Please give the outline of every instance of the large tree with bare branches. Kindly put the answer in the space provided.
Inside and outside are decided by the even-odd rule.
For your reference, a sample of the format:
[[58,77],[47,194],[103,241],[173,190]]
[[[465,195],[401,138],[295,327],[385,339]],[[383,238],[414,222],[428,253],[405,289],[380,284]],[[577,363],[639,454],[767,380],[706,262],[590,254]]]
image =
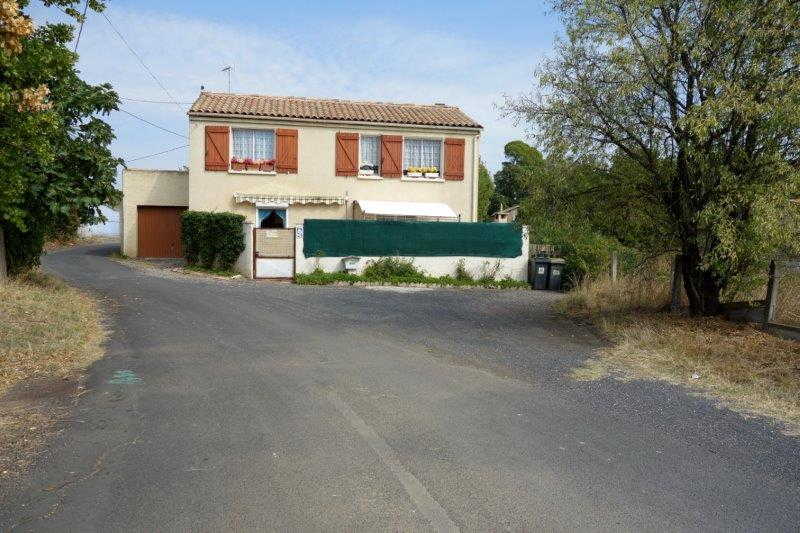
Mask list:
[[563,17],[566,38],[557,42],[554,56],[539,67],[535,92],[507,101],[508,111],[531,123],[535,138],[549,151],[609,163],[623,156],[632,171],[607,173],[600,190],[591,191],[598,202],[608,202],[609,210],[620,209],[640,227],[650,219],[656,239],[645,239],[641,246],[658,246],[681,254],[684,284],[693,314],[718,314],[721,296],[780,247],[799,248],[795,238],[799,215],[789,200],[800,192],[800,2],[789,0],[554,0],[554,7]]

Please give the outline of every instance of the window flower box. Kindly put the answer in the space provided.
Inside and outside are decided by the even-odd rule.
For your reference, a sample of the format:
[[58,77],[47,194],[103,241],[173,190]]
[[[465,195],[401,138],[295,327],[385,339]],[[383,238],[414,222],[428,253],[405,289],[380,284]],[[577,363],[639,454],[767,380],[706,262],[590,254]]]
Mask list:
[[255,172],[266,172],[270,173],[275,172],[275,159],[264,160],[260,159],[244,158],[239,158],[235,157],[231,159],[231,171],[248,172],[246,171]]
[[439,169],[433,165],[429,167],[408,167],[405,171],[405,176],[413,178],[439,178]]
[[265,172],[275,172],[275,167],[276,159],[269,159],[267,160],[261,160],[258,166],[258,170]]

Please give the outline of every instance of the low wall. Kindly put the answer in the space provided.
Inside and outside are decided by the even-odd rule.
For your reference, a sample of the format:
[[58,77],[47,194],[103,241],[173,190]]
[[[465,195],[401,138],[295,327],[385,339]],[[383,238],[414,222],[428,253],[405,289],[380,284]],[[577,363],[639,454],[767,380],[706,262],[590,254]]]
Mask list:
[[[495,279],[511,278],[515,280],[528,281],[529,233],[527,227],[523,227],[521,252],[519,256],[510,258],[498,257],[452,256],[423,257],[419,256],[399,256],[413,262],[417,268],[432,276],[454,275],[458,263],[463,260],[466,269],[473,277],[479,278],[495,270]],[[333,257],[319,256],[305,257],[304,252],[303,226],[297,226],[295,243],[296,259],[295,269],[297,273],[312,273],[317,267],[327,272],[344,271],[342,257]],[[356,273],[360,274],[370,261],[377,259],[381,256],[360,256]]]

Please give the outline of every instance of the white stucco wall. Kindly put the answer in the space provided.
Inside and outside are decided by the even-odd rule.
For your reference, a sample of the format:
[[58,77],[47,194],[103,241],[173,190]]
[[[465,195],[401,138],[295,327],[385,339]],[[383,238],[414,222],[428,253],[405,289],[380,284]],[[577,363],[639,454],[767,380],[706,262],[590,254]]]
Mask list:
[[122,176],[122,189],[123,193],[122,206],[120,210],[120,222],[121,248],[123,253],[130,257],[136,257],[138,252],[137,225],[137,206],[188,206],[189,198],[189,174],[185,171],[154,170],[140,169],[124,169]]
[[244,250],[234,266],[234,270],[246,278],[251,279],[253,278],[254,261],[253,260],[254,256],[253,245],[254,247],[253,236],[253,224],[249,222],[243,222],[243,231],[245,246]]
[[[500,262],[499,267],[495,275],[495,279],[502,279],[507,277],[515,280],[528,281],[529,237],[529,232],[526,225],[522,231],[522,244],[520,257],[510,258],[454,256],[440,257],[401,257],[414,262],[415,266],[431,276],[454,275],[458,262],[463,260],[468,271],[473,277],[478,278],[493,270],[496,263]],[[295,267],[297,273],[311,273],[318,267],[327,272],[344,271],[342,257],[306,257],[303,253],[303,239],[302,230],[296,233],[296,262]],[[361,256],[356,273],[360,274],[370,261],[381,258],[376,256]]]
[[[370,200],[438,202],[447,204],[466,222],[475,221],[477,214],[477,185],[479,136],[477,130],[413,127],[399,127],[340,124],[324,124],[293,121],[228,118],[204,118],[192,117],[189,126],[190,143],[189,166],[189,208],[193,210],[230,211],[245,215],[248,221],[256,223],[257,209],[252,203],[234,203],[234,193],[259,194],[344,196],[352,200],[346,205],[326,206],[322,205],[312,206],[291,205],[287,211],[287,226],[297,226],[307,218],[351,218],[353,200]],[[465,177],[463,181],[449,181],[421,182],[405,178],[343,177],[335,175],[335,136],[338,131],[379,135],[384,134],[420,138],[465,138]],[[261,128],[268,129],[289,128],[298,129],[298,173],[272,175],[235,173],[205,170],[205,142],[204,133],[206,125],[228,125],[232,127]]]

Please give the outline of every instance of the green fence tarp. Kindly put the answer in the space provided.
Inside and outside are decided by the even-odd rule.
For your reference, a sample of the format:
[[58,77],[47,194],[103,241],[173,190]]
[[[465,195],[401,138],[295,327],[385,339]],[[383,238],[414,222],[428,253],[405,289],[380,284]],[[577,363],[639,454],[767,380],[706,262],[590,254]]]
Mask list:
[[511,224],[501,223],[417,222],[307,219],[304,224],[304,253],[306,257],[323,256],[332,257],[355,256],[409,256],[428,257],[451,256],[493,257],[508,258],[521,256],[522,238],[520,229]]

